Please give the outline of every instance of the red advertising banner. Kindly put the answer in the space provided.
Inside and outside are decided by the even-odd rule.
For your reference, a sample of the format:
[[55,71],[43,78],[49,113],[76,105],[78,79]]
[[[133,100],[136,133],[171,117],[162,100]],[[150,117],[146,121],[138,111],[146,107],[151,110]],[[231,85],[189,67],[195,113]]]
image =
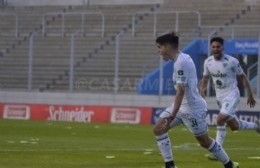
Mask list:
[[152,113],[152,109],[150,108],[145,108],[127,107],[112,107],[111,110],[111,123],[121,123],[138,124],[150,124],[151,122]]
[[0,118],[9,119],[37,120],[56,121],[84,122],[88,123],[92,122],[109,123],[119,123],[142,124],[150,124],[152,115],[152,108],[128,107],[122,107],[100,106],[92,106],[70,105],[56,105],[34,104],[0,104]]
[[1,104],[0,102],[0,119],[3,118],[3,110],[4,104]]

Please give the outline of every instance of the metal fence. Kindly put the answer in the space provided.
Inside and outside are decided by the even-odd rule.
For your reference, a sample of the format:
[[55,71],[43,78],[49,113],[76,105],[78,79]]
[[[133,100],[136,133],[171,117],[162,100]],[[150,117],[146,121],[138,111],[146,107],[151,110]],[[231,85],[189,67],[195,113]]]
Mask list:
[[175,15],[175,31],[178,32],[179,30],[179,24],[180,20],[179,16],[183,14],[195,14],[197,17],[197,26],[200,27],[201,25],[201,15],[199,11],[141,11],[133,14],[132,19],[132,35],[135,36],[136,30],[136,20],[137,16],[141,15],[142,16],[146,14],[152,14],[153,16],[153,36],[155,37],[157,34],[157,28],[158,16],[160,15],[167,14],[171,14]]
[[60,16],[62,20],[61,23],[60,28],[61,34],[64,38],[65,34],[66,22],[66,18],[67,16],[76,15],[80,15],[81,17],[81,27],[77,28],[80,29],[81,29],[81,33],[84,34],[85,34],[86,30],[85,26],[86,24],[86,20],[85,22],[86,17],[97,16],[101,17],[100,18],[100,33],[102,37],[104,37],[105,31],[105,17],[103,13],[101,12],[80,12],[82,13],[76,12],[68,12],[66,13],[47,13],[43,15],[42,20],[42,24],[43,26],[42,31],[42,35],[44,38],[46,31],[46,20],[47,16]]
[[[81,36],[85,31],[85,18],[95,15],[100,17],[100,36],[104,38],[105,30],[105,18],[103,13],[97,12],[84,12],[82,13],[49,13],[45,14],[42,18],[42,30],[33,32],[30,36],[28,56],[28,84],[27,89],[32,91],[32,85],[34,48],[34,38],[37,34],[41,33],[44,38],[46,31],[46,18],[49,16],[61,16],[62,22],[60,26],[61,35],[64,37],[66,25],[66,16],[71,15],[81,15],[81,26],[71,35],[70,48],[70,64],[69,71],[70,69],[69,90],[73,92],[74,86],[74,67],[75,49],[77,37]],[[179,15],[186,13],[195,13],[198,19],[197,22],[197,26],[201,28],[201,30],[205,29],[209,29],[208,40],[212,37],[218,32],[218,34],[225,33],[231,37],[229,38],[236,38],[238,33],[239,35],[243,31],[248,31],[252,28],[258,31],[259,41],[259,49],[258,58],[260,58],[260,25],[250,25],[246,26],[242,25],[232,25],[219,32],[219,26],[202,26],[200,13],[196,11],[177,11],[155,12],[148,11],[146,12],[138,12],[133,14],[132,19],[132,34],[134,37],[136,30],[136,18],[138,15],[151,14],[153,15],[153,36],[157,36],[157,16],[161,14],[172,14],[176,15],[175,28],[177,32],[179,29]],[[120,58],[120,52],[121,38],[126,32],[122,31],[115,36],[115,54],[114,77],[114,93],[117,94],[119,85],[119,76],[120,68],[119,70]],[[17,15],[12,13],[0,13],[0,16],[10,16],[15,18],[15,24],[14,22],[15,31],[14,36],[18,37],[19,33],[19,24]],[[257,91],[257,95],[260,99],[260,68],[258,68],[260,65],[260,59],[258,59],[258,63],[254,65],[254,70],[257,70],[256,77],[257,75],[257,82],[256,87]],[[161,59],[158,64],[161,68],[160,75],[160,94],[162,94],[163,79],[162,81],[163,67],[162,69],[163,63]],[[208,50],[208,55],[210,55],[210,47]],[[144,74],[146,71],[146,66],[144,66]]]

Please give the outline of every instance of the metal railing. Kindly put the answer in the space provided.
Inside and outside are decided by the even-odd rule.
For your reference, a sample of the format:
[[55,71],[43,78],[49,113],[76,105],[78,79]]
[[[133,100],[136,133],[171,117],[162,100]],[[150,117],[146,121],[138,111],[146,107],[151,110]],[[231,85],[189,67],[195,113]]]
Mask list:
[[175,31],[178,32],[179,30],[179,15],[182,14],[193,13],[197,15],[198,19],[198,27],[202,26],[201,25],[201,16],[200,12],[196,11],[141,11],[133,14],[132,19],[132,35],[135,36],[136,28],[136,17],[139,15],[149,14],[153,14],[154,17],[153,22],[153,33],[154,37],[155,37],[157,33],[157,29],[158,15],[163,14],[175,14],[176,18],[175,25]]
[[72,12],[68,13],[47,13],[43,15],[42,20],[42,24],[43,26],[42,31],[42,35],[44,38],[46,31],[46,17],[49,16],[60,16],[62,17],[61,26],[61,33],[64,38],[65,34],[65,22],[66,16],[71,15],[81,15],[81,30],[82,34],[85,34],[85,26],[86,22],[85,20],[86,16],[94,16],[92,15],[100,16],[101,20],[101,36],[104,37],[105,31],[105,17],[103,13],[101,12],[87,12],[79,13],[75,12]]
[[71,35],[71,40],[70,55],[70,68],[69,83],[69,91],[73,91],[74,89],[74,64],[75,60],[74,62],[75,58],[75,47],[76,39],[80,34],[82,30],[79,30],[75,32]]
[[258,67],[257,69],[258,63],[257,61],[256,63],[255,63],[248,68],[247,71],[247,76],[248,80],[250,80],[254,78],[256,75],[257,77],[257,71]]
[[207,30],[205,29],[210,29],[212,34],[213,31],[217,32],[221,30],[218,29],[222,29],[222,32],[228,32],[229,35],[230,33],[230,38],[234,39],[235,37],[236,39],[236,33],[240,31],[241,33],[241,31],[245,32],[249,32],[251,31],[247,29],[254,29],[256,30],[255,34],[257,34],[257,36],[260,31],[260,26],[258,25],[230,25],[229,27],[225,27],[222,25],[211,25],[213,26],[209,25],[211,26],[200,26],[200,31]]
[[30,91],[32,90],[32,82],[33,78],[32,80],[33,74],[33,65],[34,49],[34,38],[37,33],[39,33],[39,31],[34,31],[31,35],[29,41],[29,46],[28,61],[28,84],[27,88],[29,92]]
[[13,16],[15,19],[15,37],[18,37],[19,35],[18,29],[19,23],[17,14],[13,13],[0,13],[0,16]]
[[123,30],[121,31],[116,35],[115,40],[115,65],[114,80],[114,93],[117,94],[119,90],[119,69],[120,53],[120,42],[121,38],[124,34],[125,33]]

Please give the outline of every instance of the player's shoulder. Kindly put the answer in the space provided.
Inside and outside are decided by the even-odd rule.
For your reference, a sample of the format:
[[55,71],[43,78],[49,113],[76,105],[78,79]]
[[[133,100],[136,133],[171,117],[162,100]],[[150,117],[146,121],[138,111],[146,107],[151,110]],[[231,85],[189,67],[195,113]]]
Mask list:
[[237,59],[230,55],[226,54],[224,54],[224,60],[227,61],[231,62],[235,61],[239,61]]
[[238,65],[237,64],[239,63],[238,59],[237,59],[232,56],[225,54],[224,56],[224,60],[231,63],[232,64]]
[[179,57],[181,58],[177,60],[179,61],[177,62],[181,63],[185,63],[192,60],[190,56],[191,55],[189,55],[185,53],[180,53]]
[[206,63],[204,64],[207,64],[211,62],[213,62],[214,58],[213,56],[208,56],[210,57],[206,58],[204,62]]
[[175,61],[175,66],[181,67],[183,69],[188,68],[190,64],[191,62],[192,64],[192,59],[191,58],[188,54],[182,53],[180,53],[178,58],[176,62]]

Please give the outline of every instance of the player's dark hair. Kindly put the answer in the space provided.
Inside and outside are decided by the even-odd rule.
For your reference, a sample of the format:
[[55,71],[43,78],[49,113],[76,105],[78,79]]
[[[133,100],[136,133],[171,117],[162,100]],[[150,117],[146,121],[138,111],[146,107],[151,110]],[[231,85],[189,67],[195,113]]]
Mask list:
[[214,43],[212,42],[217,42],[221,44],[223,47],[224,43],[224,39],[221,37],[214,37],[210,40],[210,44]]
[[175,32],[171,32],[173,33],[168,33],[160,36],[156,39],[156,43],[161,44],[159,45],[163,45],[170,44],[172,47],[177,48],[178,48],[179,44],[179,38],[176,34]]

